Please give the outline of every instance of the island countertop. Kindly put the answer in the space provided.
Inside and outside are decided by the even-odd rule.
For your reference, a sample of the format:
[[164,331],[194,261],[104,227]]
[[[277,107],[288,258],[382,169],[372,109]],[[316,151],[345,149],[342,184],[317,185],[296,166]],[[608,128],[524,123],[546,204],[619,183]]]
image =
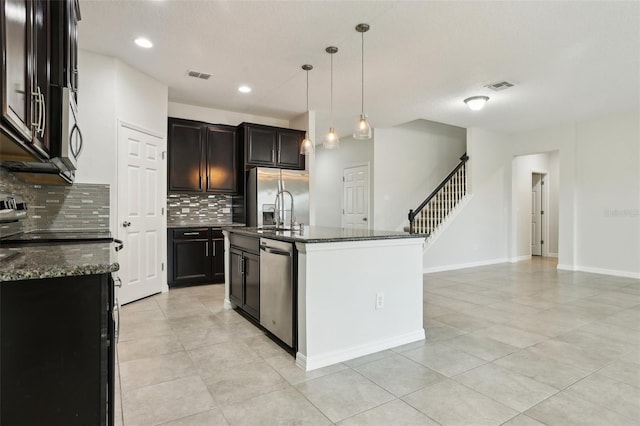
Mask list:
[[290,242],[313,243],[345,242],[351,241],[394,239],[413,238],[425,238],[425,235],[415,234],[411,234],[404,232],[378,230],[358,229],[347,229],[331,227],[308,226],[304,226],[302,231],[280,230],[250,227],[232,227],[222,229],[232,233],[256,237],[261,237]]
[[69,276],[89,275],[114,272],[119,269],[119,265],[115,261],[115,254],[112,243],[97,242],[93,243],[36,244],[18,245],[3,244],[0,248],[0,282],[45,278],[51,278]]

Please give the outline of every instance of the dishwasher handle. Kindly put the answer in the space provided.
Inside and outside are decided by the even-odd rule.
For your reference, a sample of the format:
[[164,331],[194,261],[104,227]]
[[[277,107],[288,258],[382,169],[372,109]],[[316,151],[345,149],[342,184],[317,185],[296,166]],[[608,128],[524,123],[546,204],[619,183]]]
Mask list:
[[260,249],[261,250],[271,254],[286,256],[290,257],[291,256],[291,252],[286,251],[273,248],[266,246],[261,246]]

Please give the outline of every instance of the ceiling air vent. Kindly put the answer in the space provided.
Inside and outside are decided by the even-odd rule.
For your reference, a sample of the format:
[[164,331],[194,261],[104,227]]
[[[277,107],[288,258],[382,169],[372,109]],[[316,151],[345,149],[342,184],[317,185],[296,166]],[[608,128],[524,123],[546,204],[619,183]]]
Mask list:
[[211,74],[207,73],[200,72],[192,70],[187,70],[187,75],[191,77],[207,80],[211,77]]
[[514,86],[514,84],[507,81],[501,81],[503,82],[499,82],[491,84],[484,86],[494,91],[499,91],[504,90],[510,88]]

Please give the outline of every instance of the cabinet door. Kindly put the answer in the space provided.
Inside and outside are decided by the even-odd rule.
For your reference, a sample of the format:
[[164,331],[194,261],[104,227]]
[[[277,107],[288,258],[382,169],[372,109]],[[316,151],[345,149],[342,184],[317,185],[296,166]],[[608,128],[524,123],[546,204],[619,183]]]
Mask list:
[[250,165],[260,165],[271,166],[275,165],[276,149],[276,133],[275,129],[253,126],[245,126],[246,150],[247,154],[246,163]]
[[191,240],[174,240],[173,245],[173,283],[199,281],[206,281],[211,279],[211,258],[209,255],[209,239],[195,239]]
[[225,275],[224,252],[224,239],[214,239],[211,241],[212,247],[212,282],[216,283],[220,283],[225,281]]
[[215,126],[209,126],[206,131],[206,174],[207,178],[206,187],[207,192],[232,194],[237,192],[236,151],[236,133],[235,128],[231,127]]
[[50,101],[49,78],[50,72],[50,47],[49,43],[50,33],[50,3],[46,0],[32,0],[33,14],[32,40],[33,56],[34,63],[32,96],[34,112],[34,116],[38,116],[39,122],[33,133],[33,148],[37,150],[44,158],[49,158],[50,150],[48,121],[51,116],[52,109],[52,105]]
[[169,191],[203,192],[204,187],[203,176],[204,172],[201,159],[203,154],[202,133],[202,128],[200,124],[170,119],[168,131],[168,151],[169,155],[168,164],[168,187]]
[[277,137],[277,166],[283,168],[304,169],[305,165],[305,156],[300,154],[300,146],[301,142],[304,137],[304,133],[293,130],[289,131],[285,130],[278,130]]
[[3,79],[2,84],[2,118],[26,141],[30,141],[32,136],[31,125],[31,100],[32,82],[29,74],[30,64],[30,39],[31,33],[29,25],[30,21],[30,3],[24,0],[6,0],[1,3],[1,20],[4,61],[0,63],[3,67],[2,72]]
[[230,251],[230,256],[229,273],[230,277],[229,294],[230,300],[234,302],[237,306],[242,308],[243,303],[243,286],[244,278],[243,269],[244,269],[242,252],[232,248]]
[[245,287],[244,310],[253,317],[259,321],[260,291],[260,270],[259,257],[260,256],[244,252],[245,263],[244,267]]

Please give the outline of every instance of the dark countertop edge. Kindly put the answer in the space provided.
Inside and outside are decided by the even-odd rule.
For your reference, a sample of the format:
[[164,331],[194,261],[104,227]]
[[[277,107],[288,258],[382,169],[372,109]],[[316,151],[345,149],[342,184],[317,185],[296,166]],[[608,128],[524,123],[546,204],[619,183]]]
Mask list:
[[256,237],[262,237],[281,241],[303,243],[320,243],[343,242],[366,241],[377,240],[398,239],[421,238],[426,238],[426,235],[420,234],[403,234],[372,236],[353,237],[323,238],[319,238],[307,239],[294,236],[276,235],[268,232],[264,233],[260,233],[254,228],[240,229],[231,227],[228,229],[223,228],[223,229],[231,232]]
[[21,280],[42,279],[100,274],[116,272],[120,269],[118,262],[109,264],[93,264],[55,268],[46,268],[38,269],[38,268],[7,271],[0,272],[0,282],[23,281]]
[[216,228],[239,227],[245,227],[245,224],[237,223],[228,223],[224,224],[216,223],[204,223],[200,224],[194,223],[189,223],[187,224],[167,224],[167,229],[190,228]]

